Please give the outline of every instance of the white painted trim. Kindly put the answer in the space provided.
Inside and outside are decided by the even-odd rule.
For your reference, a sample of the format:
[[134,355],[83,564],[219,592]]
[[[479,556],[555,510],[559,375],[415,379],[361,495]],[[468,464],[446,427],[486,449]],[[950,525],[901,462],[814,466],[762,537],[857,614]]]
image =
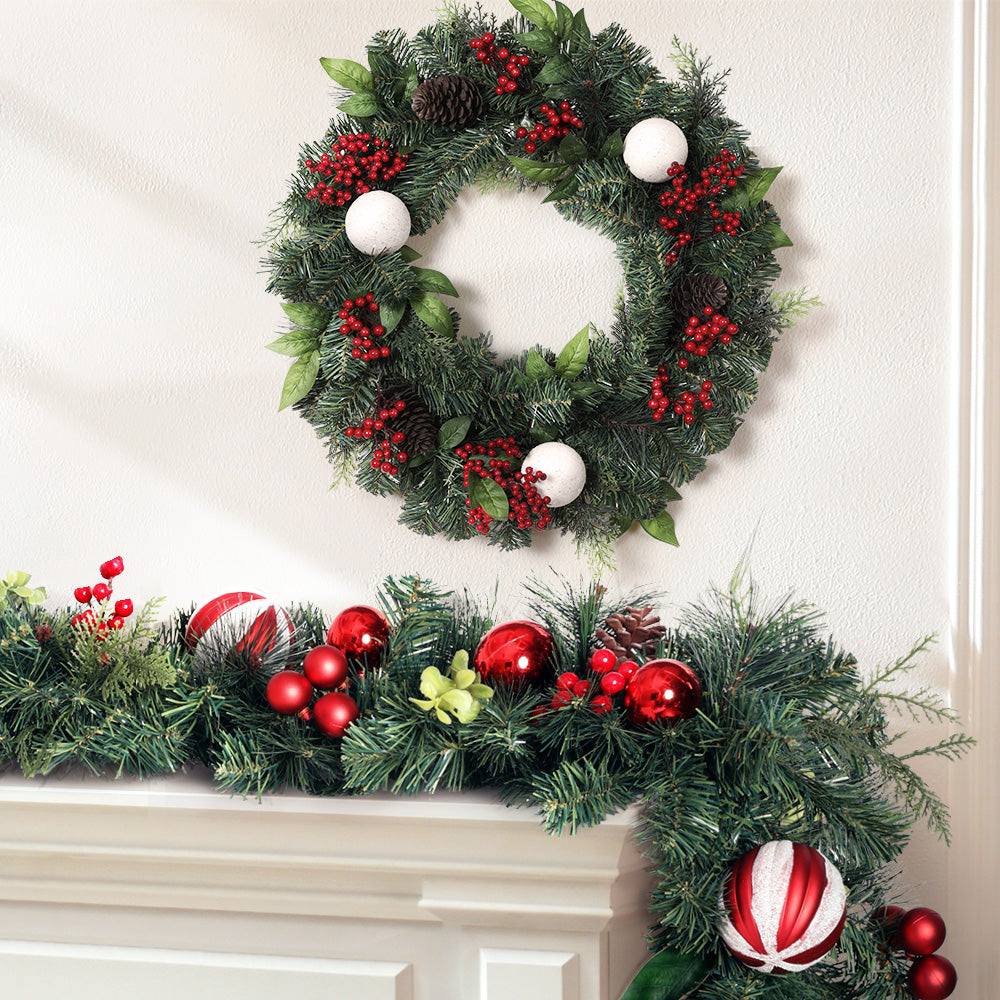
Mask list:
[[1000,441],[1000,246],[1000,199],[995,192],[1000,179],[997,163],[1000,121],[1000,5],[994,0],[963,0],[959,4],[959,106],[961,166],[960,221],[956,234],[958,351],[953,530],[955,560],[953,581],[952,700],[979,746],[967,762],[953,769],[949,799],[953,818],[954,842],[949,857],[949,937],[942,951],[956,963],[960,978],[958,994],[965,1000],[987,1000],[995,996],[999,970],[996,949],[986,944],[1000,894],[1000,859],[996,847],[1000,820],[997,781],[1000,758]]

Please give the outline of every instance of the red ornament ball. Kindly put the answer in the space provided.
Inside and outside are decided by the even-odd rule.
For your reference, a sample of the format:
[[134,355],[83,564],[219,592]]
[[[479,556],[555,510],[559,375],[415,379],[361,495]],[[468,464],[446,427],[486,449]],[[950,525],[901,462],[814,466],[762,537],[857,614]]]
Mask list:
[[908,984],[910,991],[917,1000],[944,1000],[951,995],[957,984],[957,973],[953,964],[946,958],[937,954],[930,954],[919,958],[914,961],[908,974]]
[[328,644],[336,647],[349,656],[357,658],[365,658],[368,664],[373,666],[378,664],[382,650],[388,641],[389,633],[389,624],[383,615],[376,609],[369,606],[360,605],[347,608],[335,617],[328,630],[327,639]]
[[284,670],[273,675],[267,683],[266,696],[269,705],[277,712],[284,715],[293,715],[307,707],[312,699],[313,693],[312,685],[304,675],[296,671]]
[[839,872],[822,854],[807,845],[789,841],[772,841],[756,847],[733,863],[722,890],[720,902],[724,912],[719,925],[720,934],[727,948],[743,963],[764,972],[798,972],[821,960],[838,940],[846,918],[846,892]]
[[609,649],[598,649],[593,651],[590,657],[590,666],[593,671],[599,673],[604,673],[614,670],[617,664],[617,655]]
[[876,927],[881,940],[895,944],[895,934],[901,920],[907,912],[904,908],[894,905],[885,905],[874,910],[870,916],[869,922]]
[[342,737],[353,721],[357,719],[359,712],[358,706],[352,697],[342,692],[331,692],[320,697],[312,707],[312,719],[323,733],[331,737],[338,738]]
[[332,690],[344,685],[348,675],[348,664],[346,656],[339,648],[329,645],[320,645],[308,651],[303,659],[303,672],[314,687],[320,690]]
[[918,907],[908,911],[901,919],[892,943],[910,955],[925,956],[937,951],[944,942],[946,934],[945,922],[937,912],[927,907]]
[[553,646],[552,636],[544,627],[532,622],[519,620],[498,625],[487,632],[481,640],[474,654],[474,668],[481,674],[484,684],[508,686],[524,683],[534,684],[540,681],[548,663]]
[[693,717],[701,701],[701,687],[699,679],[692,669],[682,662],[669,659],[649,661],[635,672],[625,687],[625,705],[630,719],[635,725],[670,724]]

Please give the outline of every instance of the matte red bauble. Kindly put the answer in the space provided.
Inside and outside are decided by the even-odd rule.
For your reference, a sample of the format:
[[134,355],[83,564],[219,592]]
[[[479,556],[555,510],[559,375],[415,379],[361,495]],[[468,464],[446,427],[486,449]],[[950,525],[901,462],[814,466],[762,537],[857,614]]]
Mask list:
[[635,672],[625,688],[625,705],[630,719],[635,725],[670,724],[693,717],[701,699],[701,686],[698,677],[690,667],[679,661],[668,659],[649,661]]
[[309,705],[313,695],[312,685],[304,675],[296,671],[284,670],[273,675],[268,682],[266,690],[266,697],[270,706],[280,714],[289,715],[295,714]]
[[389,625],[384,616],[374,608],[362,605],[349,607],[335,617],[328,630],[327,639],[328,644],[337,647],[349,656],[359,658],[364,657],[369,665],[376,665],[389,636]]
[[552,635],[543,627],[530,621],[512,621],[494,627],[483,636],[474,654],[474,668],[481,674],[483,682],[490,685],[508,686],[525,683],[536,683],[541,679],[549,660],[553,645]]
[[938,954],[931,954],[916,959],[911,966],[908,976],[908,985],[911,992],[917,1000],[945,1000],[954,990],[957,984],[957,973],[954,966],[949,960]]
[[328,736],[339,738],[343,736],[351,724],[359,716],[359,710],[355,701],[347,694],[340,692],[331,692],[320,697],[312,707],[312,719],[320,730]]
[[303,672],[314,687],[325,691],[337,688],[344,684],[348,675],[348,665],[346,656],[339,648],[329,645],[320,645],[308,651],[303,659]]
[[917,956],[925,956],[937,951],[944,942],[946,935],[945,923],[937,912],[927,907],[916,907],[905,914],[900,921],[899,926],[892,943],[910,955]]

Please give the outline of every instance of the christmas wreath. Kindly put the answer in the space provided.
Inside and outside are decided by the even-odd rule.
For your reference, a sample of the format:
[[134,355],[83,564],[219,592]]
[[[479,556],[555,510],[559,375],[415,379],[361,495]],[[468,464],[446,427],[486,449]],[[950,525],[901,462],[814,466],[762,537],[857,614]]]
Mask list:
[[[417,532],[459,539],[481,534],[506,549],[529,545],[536,530],[559,527],[607,560],[612,540],[637,522],[658,539],[677,544],[668,505],[714,454],[728,445],[755,395],[774,337],[810,304],[801,293],[772,294],[779,268],[773,252],[790,244],[766,195],[780,167],[762,167],[721,104],[726,73],[713,74],[691,48],[676,46],[677,82],[667,82],[627,31],[615,24],[592,34],[583,12],[534,0],[510,0],[519,14],[501,23],[480,9],[451,9],[411,39],[398,29],[381,30],[368,44],[366,66],[348,59],[320,60],[332,79],[348,92],[322,139],[304,146],[268,248],[269,290],[280,295],[293,326],[269,347],[295,359],[284,384],[281,406],[291,405],[316,428],[340,474],[372,493],[402,495],[400,522]],[[458,314],[445,301],[458,293],[444,273],[418,265],[406,239],[439,223],[460,191],[475,183],[547,189],[546,199],[565,217],[611,238],[623,267],[624,291],[610,331],[580,329],[558,353],[537,346],[499,364],[487,335],[456,336]]]
[[944,921],[926,906],[902,910],[897,860],[917,819],[947,839],[948,810],[909,763],[923,754],[959,758],[972,741],[956,731],[929,747],[902,754],[887,722],[892,709],[946,724],[955,718],[932,691],[898,688],[920,648],[864,679],[854,659],[823,636],[815,609],[789,601],[767,608],[740,575],[667,627],[653,614],[656,596],[640,593],[614,598],[603,586],[528,585],[529,620],[495,621],[492,612],[413,577],[386,581],[376,607],[356,605],[329,619],[311,605],[283,609],[255,593],[226,593],[157,627],[154,602],[139,607],[115,593],[124,565],[119,557],[101,564],[101,582],[76,589],[76,610],[50,612],[24,572],[0,579],[0,745],[4,758],[32,776],[70,765],[145,776],[197,763],[207,766],[221,790],[257,796],[287,787],[322,795],[494,788],[509,803],[536,809],[549,832],[572,832],[638,800],[645,804],[639,832],[655,873],[653,944],[660,948],[626,992],[624,1000],[724,1000],[765,996],[788,1000],[943,1000],[955,986],[955,969],[937,952],[944,938]]

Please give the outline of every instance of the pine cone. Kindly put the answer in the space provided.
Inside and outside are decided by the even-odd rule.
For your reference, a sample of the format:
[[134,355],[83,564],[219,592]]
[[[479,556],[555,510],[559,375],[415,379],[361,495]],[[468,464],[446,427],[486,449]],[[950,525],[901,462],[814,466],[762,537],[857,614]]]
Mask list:
[[652,607],[641,608],[627,607],[625,611],[613,614],[605,621],[606,629],[596,628],[595,633],[598,640],[607,648],[616,654],[618,665],[631,658],[633,651],[641,650],[646,657],[654,654],[658,640],[666,634],[666,628],[659,624],[659,616],[648,617]]
[[412,100],[412,109],[419,119],[451,128],[464,128],[482,113],[482,96],[474,81],[466,75],[443,75],[423,81],[415,89]]
[[707,274],[683,274],[673,288],[675,316],[679,325],[686,325],[691,316],[702,317],[704,308],[708,305],[718,314],[727,306],[728,290],[724,281],[716,276]]
[[51,626],[46,623],[44,623],[37,626],[35,630],[36,638],[40,645],[48,642],[53,638],[54,632]]
[[397,400],[403,400],[406,405],[403,411],[392,420],[391,431],[404,433],[407,437],[400,448],[414,458],[431,450],[437,442],[438,423],[423,400],[411,386],[399,385],[382,392],[379,397],[379,409],[387,409]]

